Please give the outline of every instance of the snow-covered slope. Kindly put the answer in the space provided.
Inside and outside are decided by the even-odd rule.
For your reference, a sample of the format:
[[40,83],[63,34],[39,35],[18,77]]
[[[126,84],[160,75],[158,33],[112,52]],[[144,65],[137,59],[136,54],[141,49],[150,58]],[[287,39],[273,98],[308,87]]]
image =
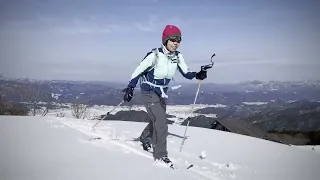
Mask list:
[[[18,117],[0,116],[0,180],[7,180],[11,179],[20,180],[24,179],[41,180],[51,180],[55,179],[64,180],[68,179],[85,180],[113,180],[170,179],[174,180],[205,179],[219,180],[224,179],[251,180],[301,180],[317,180],[320,175],[320,154],[312,151],[292,146],[288,146],[246,136],[196,127],[189,127],[187,134],[188,137],[181,152],[178,152],[185,127],[178,125],[169,125],[168,148],[169,156],[180,169],[174,170],[154,165],[151,154],[142,150],[138,142],[131,140],[137,138],[147,123],[120,121],[103,121],[91,132],[91,127],[98,121],[50,117]],[[207,155],[205,159],[198,158],[204,150]],[[185,161],[195,166],[187,170]],[[102,139],[93,139],[98,137]]]

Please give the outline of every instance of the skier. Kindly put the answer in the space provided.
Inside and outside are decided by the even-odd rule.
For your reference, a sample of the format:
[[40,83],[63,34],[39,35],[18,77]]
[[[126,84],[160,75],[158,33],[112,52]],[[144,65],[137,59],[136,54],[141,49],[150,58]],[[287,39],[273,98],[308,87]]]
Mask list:
[[156,48],[147,54],[133,72],[127,88],[123,89],[124,95],[123,99],[127,102],[131,101],[134,89],[140,78],[141,95],[142,101],[150,117],[150,121],[141,134],[140,139],[144,150],[150,151],[152,146],[155,163],[159,162],[163,162],[172,167],[174,166],[168,157],[167,146],[167,142],[168,128],[166,116],[166,105],[165,98],[168,98],[167,93],[169,87],[168,85],[177,70],[187,79],[191,79],[195,78],[199,80],[203,80],[208,77],[206,71],[193,72],[189,70],[182,54],[177,50],[181,42],[181,32],[179,28],[173,25],[168,25],[163,29],[162,40],[162,44],[160,48]]

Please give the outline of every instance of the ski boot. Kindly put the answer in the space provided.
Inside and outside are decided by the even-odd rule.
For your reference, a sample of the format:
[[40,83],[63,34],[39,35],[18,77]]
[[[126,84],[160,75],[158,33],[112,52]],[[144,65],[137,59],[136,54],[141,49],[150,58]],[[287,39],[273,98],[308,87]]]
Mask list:
[[142,135],[139,139],[142,144],[143,150],[148,151],[146,152],[151,152],[151,148],[152,149],[150,142],[149,144],[150,140],[148,139],[146,139],[142,138]]
[[142,142],[143,151],[144,150],[148,152],[151,152],[151,145],[147,142]]
[[163,164],[170,167],[170,168],[175,169],[174,165],[173,164],[170,159],[166,156],[159,158],[155,160],[155,164],[159,164],[157,163]]

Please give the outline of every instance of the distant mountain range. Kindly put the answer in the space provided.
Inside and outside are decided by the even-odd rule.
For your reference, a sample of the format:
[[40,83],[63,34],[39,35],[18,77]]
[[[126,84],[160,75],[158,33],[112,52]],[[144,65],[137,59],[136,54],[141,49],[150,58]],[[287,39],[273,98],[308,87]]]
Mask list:
[[[320,101],[320,81],[293,81],[285,82],[271,81],[269,82],[254,81],[248,82],[233,84],[225,84],[203,83],[200,89],[197,101],[198,104],[207,104],[212,105],[216,104],[233,105],[231,106],[238,105],[244,102],[284,102],[297,100]],[[41,81],[26,79],[17,79],[11,80],[2,78],[0,81],[0,87],[12,90],[5,95],[8,98],[19,102],[23,100],[20,93],[26,86],[33,87],[31,91],[35,93],[39,92],[39,88],[44,91],[50,93],[50,96],[53,97],[52,102],[68,103],[75,100],[84,102],[89,105],[116,105],[120,103],[123,95],[121,91],[127,85],[125,84],[112,82],[95,82],[73,81],[61,81],[57,80],[51,81]],[[193,103],[198,84],[194,83],[195,84],[182,84],[182,87],[176,90],[168,91],[169,99],[167,99],[167,103],[171,105],[184,105]],[[138,86],[135,92],[135,98],[128,104],[141,104],[139,96],[140,95]]]
[[[204,118],[194,117],[198,119],[194,121],[193,120],[194,126],[199,126],[196,124],[203,124],[202,121],[206,121],[210,120],[210,123],[215,120],[224,119],[241,120],[246,121],[266,131],[296,131],[303,132],[320,131],[320,102],[313,101],[299,100],[301,101],[296,101],[284,103],[278,102],[272,102],[267,104],[257,105],[251,105],[243,104],[234,106],[220,107],[208,107],[201,109],[196,110],[195,112],[201,114],[217,114],[216,118],[210,118],[202,119]],[[207,123],[207,128],[211,125]]]
[[[224,84],[202,83],[196,104],[203,104],[212,105],[221,104],[226,106],[216,107],[207,107],[196,111],[201,116],[193,117],[197,120],[191,121],[190,126],[194,126],[210,128],[213,121],[221,119],[236,119],[246,121],[266,131],[299,131],[303,132],[320,131],[320,81],[279,82],[275,81],[265,82],[256,81],[233,84]],[[54,105],[50,108],[59,108],[56,104],[77,102],[84,103],[88,105],[118,105],[122,100],[123,95],[121,91],[127,84],[107,82],[58,81],[41,81],[26,79],[6,79],[2,78],[0,81],[0,103],[2,99],[22,104],[32,104],[39,107],[47,103]],[[198,84],[182,84],[182,87],[168,93],[169,97],[166,104],[175,105],[188,105],[193,103]],[[146,121],[146,115],[142,113],[136,117],[132,114],[118,114],[119,118],[124,120],[129,118],[135,121]],[[123,105],[130,105],[141,104],[139,96],[139,89],[135,89],[135,98],[129,103]],[[204,116],[206,114],[216,114],[218,118],[212,118]],[[187,122],[185,120],[182,124]]]

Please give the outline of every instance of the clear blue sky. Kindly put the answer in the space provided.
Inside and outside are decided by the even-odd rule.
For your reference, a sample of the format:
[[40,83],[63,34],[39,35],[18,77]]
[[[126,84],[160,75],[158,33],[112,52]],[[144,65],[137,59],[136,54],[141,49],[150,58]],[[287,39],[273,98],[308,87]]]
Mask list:
[[[198,71],[203,63],[209,63],[209,59],[212,53],[216,53],[216,63],[213,69],[209,72],[207,82],[228,83],[251,80],[291,80],[320,79],[320,61],[319,57],[320,37],[320,1],[272,0],[244,0],[240,1],[220,0],[76,0],[0,0],[0,73],[10,77],[23,77],[47,79],[92,80],[128,82],[132,72],[149,50],[160,46],[162,32],[165,25],[170,24],[176,25],[181,28],[183,40],[179,49],[184,56],[191,70]],[[177,72],[176,80],[182,82],[189,82]]]

